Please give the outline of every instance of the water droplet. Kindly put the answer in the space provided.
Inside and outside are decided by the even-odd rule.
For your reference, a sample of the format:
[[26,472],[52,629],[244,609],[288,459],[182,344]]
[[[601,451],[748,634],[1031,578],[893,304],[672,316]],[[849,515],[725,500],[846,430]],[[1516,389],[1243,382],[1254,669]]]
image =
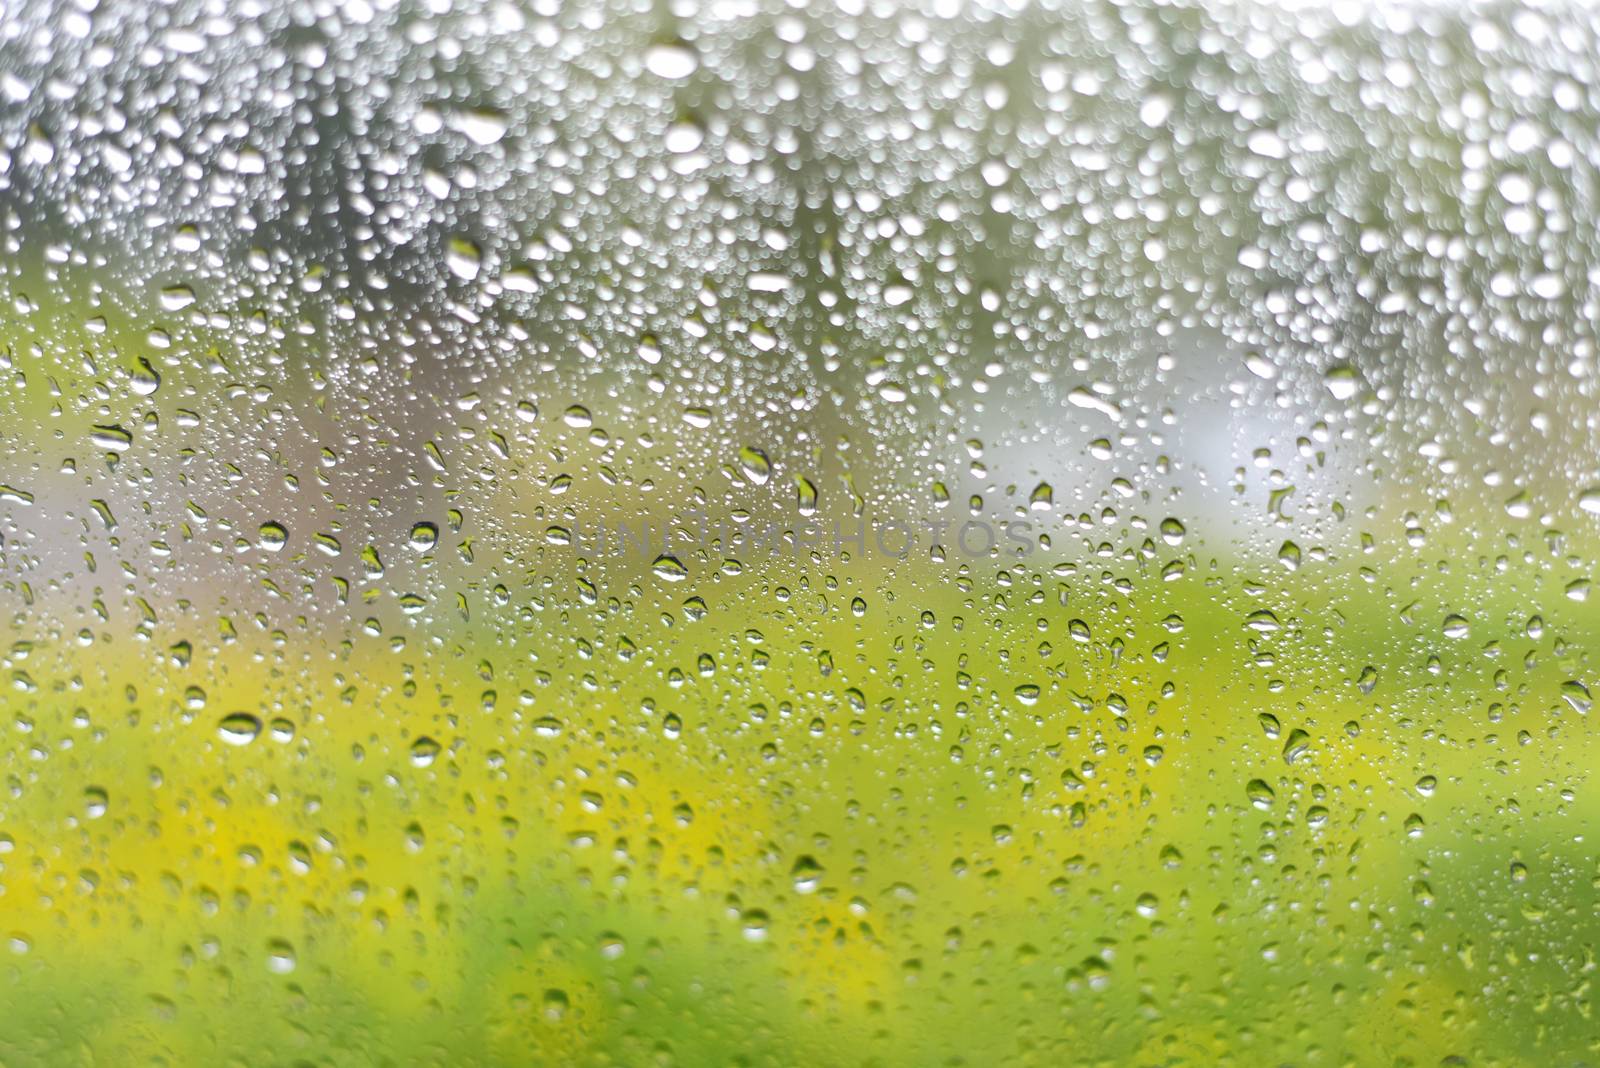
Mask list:
[[655,43],[647,49],[644,59],[646,69],[657,77],[668,80],[677,80],[689,77],[699,68],[698,56],[683,42]]
[[452,274],[464,281],[471,282],[477,278],[482,266],[482,251],[476,243],[461,237],[450,238],[446,248],[446,264]]
[[262,722],[258,717],[247,712],[240,711],[231,713],[223,717],[218,724],[218,735],[225,743],[235,746],[244,746],[254,741],[262,731]]
[[109,798],[106,790],[97,786],[91,786],[84,790],[85,814],[89,819],[99,819],[105,815],[109,806]]
[[1340,364],[1329,368],[1324,375],[1324,385],[1336,400],[1348,400],[1355,396],[1360,386],[1360,380],[1355,370],[1348,365]]
[[1249,629],[1265,634],[1275,632],[1280,629],[1281,623],[1274,613],[1269,610],[1262,609],[1252,612],[1247,616],[1246,625]]
[[758,485],[765,484],[771,476],[771,464],[765,452],[752,446],[745,446],[739,451],[738,458],[741,471],[754,483]]
[[265,551],[275,553],[281,551],[286,545],[289,535],[287,528],[283,524],[273,521],[262,523],[258,530],[258,546]]
[[760,909],[746,909],[742,915],[741,920],[742,933],[746,941],[753,942],[761,942],[766,940],[768,936],[769,917],[765,911]]
[[1258,351],[1246,354],[1245,365],[1251,374],[1260,379],[1270,381],[1278,377],[1278,367]]
[[419,768],[431,767],[441,750],[440,744],[432,738],[424,735],[416,738],[410,746],[410,761],[413,766]]
[[669,582],[677,582],[686,579],[689,573],[684,564],[674,556],[667,554],[662,554],[655,558],[652,566],[653,572],[660,578]]
[[159,388],[162,380],[160,375],[147,358],[141,357],[138,360],[138,368],[130,377],[130,387],[135,394],[142,397],[152,396]]
[[508,120],[504,114],[496,110],[487,108],[457,110],[451,117],[451,125],[475,144],[483,147],[496,143],[503,138],[508,128]]
[[90,440],[95,446],[113,452],[121,453],[131,448],[134,440],[132,433],[120,425],[96,425],[91,429]]
[[162,289],[160,296],[160,304],[163,309],[170,312],[181,310],[194,303],[196,298],[194,291],[187,285],[177,285]]
[[800,856],[791,868],[791,875],[795,891],[801,894],[809,894],[814,892],[820,887],[823,874],[823,867],[811,856]]
[[1293,764],[1309,750],[1310,735],[1303,729],[1296,728],[1291,730],[1285,741],[1282,751],[1282,757],[1287,764]]
[[814,484],[802,477],[797,477],[796,481],[797,493],[797,505],[799,513],[804,516],[809,516],[815,513],[818,501],[818,492]]
[[266,965],[269,972],[278,975],[286,975],[292,973],[297,965],[297,958],[291,943],[283,939],[273,939],[268,944]]

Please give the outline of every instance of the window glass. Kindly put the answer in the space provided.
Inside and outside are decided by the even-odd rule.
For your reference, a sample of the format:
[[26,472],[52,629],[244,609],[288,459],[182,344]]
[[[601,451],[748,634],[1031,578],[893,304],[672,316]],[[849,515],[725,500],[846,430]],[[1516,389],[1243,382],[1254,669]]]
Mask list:
[[0,1062],[327,1065],[1587,1064],[1596,1056],[1596,617],[1590,596],[1600,538],[1597,342],[1600,115],[1593,16],[1564,6],[758,3],[386,0],[128,3],[13,4],[0,24]]

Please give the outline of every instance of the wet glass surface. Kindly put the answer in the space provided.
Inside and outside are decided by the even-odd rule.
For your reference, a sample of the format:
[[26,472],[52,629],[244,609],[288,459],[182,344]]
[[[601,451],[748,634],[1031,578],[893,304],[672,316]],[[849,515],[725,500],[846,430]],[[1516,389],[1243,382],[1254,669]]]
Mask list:
[[20,5],[0,16],[0,668],[0,1063],[585,1065],[1588,1064],[1597,1056],[1592,994],[1598,922],[1594,574],[1600,539],[1596,345],[1600,95],[1592,15],[1558,9],[895,5],[279,3]]

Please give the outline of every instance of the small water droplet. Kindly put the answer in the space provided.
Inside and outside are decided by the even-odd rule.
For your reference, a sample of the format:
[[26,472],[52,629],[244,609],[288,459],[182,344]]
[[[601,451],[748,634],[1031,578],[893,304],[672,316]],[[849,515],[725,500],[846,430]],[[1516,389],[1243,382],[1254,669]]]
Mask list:
[[414,767],[425,768],[433,764],[441,750],[440,744],[432,738],[424,735],[416,738],[410,746],[410,762]]
[[695,52],[682,42],[656,43],[647,49],[644,59],[646,69],[652,74],[665,80],[677,80],[689,77],[699,68],[699,61]]
[[289,536],[287,528],[282,524],[275,521],[268,521],[260,525],[258,532],[258,546],[265,551],[275,553],[281,551],[285,546]]
[[739,452],[738,457],[740,469],[754,483],[758,485],[764,484],[769,480],[771,473],[771,462],[763,450],[750,446],[744,446]]
[[247,712],[239,711],[224,716],[218,723],[218,735],[225,743],[235,746],[245,746],[256,739],[262,731],[262,722],[258,717]]
[[667,554],[662,554],[655,559],[652,566],[652,570],[658,577],[670,582],[682,581],[688,577],[688,571],[684,564],[674,556]]

